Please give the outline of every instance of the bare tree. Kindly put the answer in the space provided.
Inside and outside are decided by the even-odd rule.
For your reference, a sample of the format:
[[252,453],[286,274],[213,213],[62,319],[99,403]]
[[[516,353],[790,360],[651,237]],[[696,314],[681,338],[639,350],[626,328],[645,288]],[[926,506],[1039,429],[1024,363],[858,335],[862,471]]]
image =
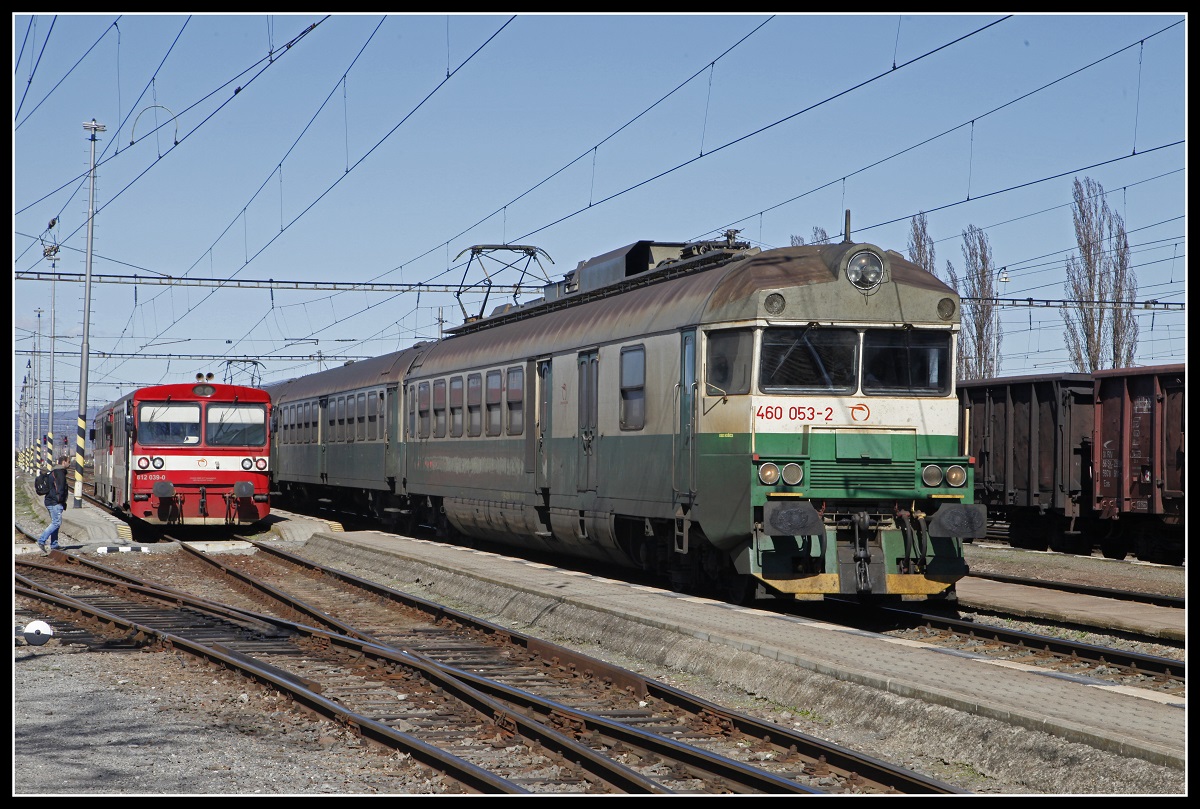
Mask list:
[[1070,255],[1067,260],[1066,296],[1071,302],[1062,307],[1066,328],[1067,347],[1074,370],[1089,373],[1104,367],[1126,367],[1132,364],[1137,342],[1138,328],[1132,313],[1132,306],[1137,290],[1136,276],[1129,265],[1129,249],[1123,219],[1109,207],[1103,187],[1091,178],[1075,179],[1073,189],[1074,206],[1072,214],[1079,255]]
[[[823,245],[831,243],[825,229],[819,226],[813,226],[811,239],[807,244],[816,245]],[[806,243],[804,237],[795,235],[791,235],[790,240],[791,246],[804,246]]]
[[963,251],[964,265],[963,288],[959,288],[958,274],[951,263],[947,260],[947,272],[952,284],[963,295],[960,339],[956,369],[959,380],[977,379],[997,376],[999,369],[999,352],[1002,334],[999,318],[999,309],[995,303],[996,291],[996,274],[990,246],[985,231],[970,224],[963,234]]
[[936,253],[934,242],[928,233],[926,215],[921,211],[911,219],[911,231],[908,246],[910,260],[936,277],[938,276],[936,268]]
[[1112,240],[1114,244],[1112,301],[1114,306],[1112,320],[1112,368],[1123,368],[1133,366],[1139,331],[1137,321],[1133,314],[1133,306],[1137,292],[1137,278],[1129,263],[1129,247],[1123,219],[1114,212]]

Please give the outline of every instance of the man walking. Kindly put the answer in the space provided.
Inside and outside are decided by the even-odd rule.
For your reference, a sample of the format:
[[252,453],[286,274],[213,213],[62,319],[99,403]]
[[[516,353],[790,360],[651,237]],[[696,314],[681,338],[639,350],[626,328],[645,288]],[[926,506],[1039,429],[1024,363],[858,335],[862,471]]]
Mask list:
[[[50,551],[59,549],[59,532],[68,495],[67,480],[67,469],[69,461],[68,455],[64,454],[59,457],[59,467],[50,472],[50,489],[44,496],[44,504],[48,510],[51,522],[38,540],[39,549],[47,556]],[[49,539],[49,550],[46,543]]]

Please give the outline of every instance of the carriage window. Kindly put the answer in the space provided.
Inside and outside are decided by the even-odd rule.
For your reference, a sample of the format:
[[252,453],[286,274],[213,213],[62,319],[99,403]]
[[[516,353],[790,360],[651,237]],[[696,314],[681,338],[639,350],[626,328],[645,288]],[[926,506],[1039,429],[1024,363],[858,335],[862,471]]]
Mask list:
[[267,423],[266,406],[261,404],[229,405],[210,403],[206,410],[206,420],[205,441],[210,446],[262,447],[267,441]]
[[487,420],[486,433],[490,436],[500,435],[501,429],[501,418],[502,384],[503,380],[501,371],[488,371],[486,378],[487,389],[486,394]]
[[449,385],[449,403],[450,419],[449,432],[452,437],[461,437],[463,433],[463,381],[462,376],[451,378]]
[[620,429],[625,430],[642,430],[645,425],[645,351],[643,346],[622,349],[620,357]]
[[373,392],[367,399],[367,440],[376,440],[378,436],[378,430],[377,426],[378,416],[378,406],[379,400]]
[[523,431],[523,367],[514,367],[507,370],[506,402],[508,419],[507,435],[520,435]]
[[851,392],[855,391],[858,342],[858,333],[852,329],[820,328],[811,325],[797,328],[768,328],[763,331],[761,341],[760,389],[765,392]]
[[356,396],[352,394],[346,397],[347,403],[347,411],[345,427],[345,440],[348,442],[354,442],[356,437]]
[[482,430],[482,378],[480,374],[470,374],[467,379],[468,435],[473,437],[481,435]]
[[430,413],[430,385],[427,381],[418,384],[418,402],[417,407],[418,411],[419,433],[419,437],[427,439],[430,435],[431,418]]
[[143,403],[138,410],[137,442],[144,445],[182,445],[199,444],[201,432],[200,427],[200,404],[157,404]]
[[438,438],[444,438],[446,435],[446,428],[447,420],[446,407],[447,403],[446,396],[446,384],[445,380],[436,380],[433,385],[434,436]]
[[416,437],[416,412],[415,408],[416,396],[416,389],[415,385],[411,385],[408,390],[407,398],[408,400],[408,418],[407,437],[411,439]]
[[[341,442],[349,441],[352,436],[347,432],[346,421],[346,401],[345,397],[338,397],[337,402],[337,424],[335,440]],[[351,406],[354,400],[351,396]]]
[[900,394],[948,394],[950,390],[950,334],[944,331],[892,330],[874,329],[865,331],[863,338],[863,372],[862,389],[864,393],[893,395]]
[[302,406],[302,419],[303,427],[300,438],[300,443],[308,443],[315,440],[315,427],[313,415],[313,409],[311,403],[306,402]]
[[706,396],[717,396],[745,394],[750,392],[751,375],[752,331],[748,329],[738,329],[708,333],[705,371],[706,377]]
[[366,393],[359,393],[357,396],[356,418],[357,430],[357,438],[361,441],[366,439]]

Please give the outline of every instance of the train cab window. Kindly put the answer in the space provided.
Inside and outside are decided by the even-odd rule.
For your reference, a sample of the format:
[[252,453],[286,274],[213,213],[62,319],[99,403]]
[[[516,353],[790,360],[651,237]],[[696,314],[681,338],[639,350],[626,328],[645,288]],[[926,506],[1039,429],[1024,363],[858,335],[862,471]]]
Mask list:
[[811,325],[794,328],[775,327],[763,330],[761,340],[760,390],[769,393],[812,392],[851,392],[855,391],[858,348],[858,333],[853,329],[823,328]]
[[367,410],[366,418],[367,420],[367,431],[366,436],[367,440],[376,440],[378,437],[378,422],[379,398],[382,394],[377,395],[374,391],[367,396],[366,404]]
[[210,446],[245,447],[262,447],[267,442],[267,417],[265,404],[227,404],[211,403],[206,408],[206,417],[205,442]]
[[922,331],[911,329],[871,329],[863,333],[863,368],[862,389],[865,394],[886,395],[949,395],[951,385],[950,334],[945,331]]
[[480,374],[470,374],[467,379],[468,435],[474,437],[481,435],[482,429],[482,378]]
[[417,404],[419,431],[419,437],[426,438],[430,437],[431,419],[430,383],[426,382],[421,382],[418,386],[418,400]]
[[200,444],[201,426],[200,405],[195,403],[181,404],[156,404],[144,403],[138,409],[137,442],[144,445],[183,445]]
[[646,377],[645,358],[645,350],[643,346],[637,346],[622,349],[620,357],[620,409],[619,418],[621,430],[642,430],[645,425],[645,381]]
[[751,384],[751,368],[753,337],[752,331],[747,328],[712,332],[707,334],[705,371],[706,379],[706,396],[740,395],[749,393]]
[[463,380],[461,376],[450,378],[449,385],[449,410],[450,416],[449,431],[450,437],[461,437],[463,433],[463,407],[464,403],[463,392]]
[[357,396],[356,414],[355,418],[357,427],[357,440],[361,441],[366,440],[366,393],[359,393]]
[[433,383],[433,405],[434,437],[443,439],[446,435],[447,417],[446,408],[447,403],[446,394],[446,380],[438,380]]
[[523,400],[524,396],[523,373],[523,367],[514,367],[507,370],[506,400],[507,420],[507,435],[521,435],[523,431]]

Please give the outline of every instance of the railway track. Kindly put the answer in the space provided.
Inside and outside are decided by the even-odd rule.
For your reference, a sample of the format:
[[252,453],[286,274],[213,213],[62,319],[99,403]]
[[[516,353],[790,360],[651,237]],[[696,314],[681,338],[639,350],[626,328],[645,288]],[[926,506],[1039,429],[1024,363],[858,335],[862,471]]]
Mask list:
[[[501,784],[457,771],[453,777],[471,791],[687,792],[713,793],[852,792],[933,793],[961,791],[847,750],[730,712],[639,676],[351,577],[260,547],[258,554],[217,560],[184,550],[188,562],[171,565],[197,589],[242,603],[222,607],[216,599],[156,588],[132,575],[60,553],[48,562],[18,563],[44,580],[72,578],[78,587],[103,591],[77,602],[97,602],[103,615],[123,614],[125,636],[145,636],[146,642],[178,648],[177,636],[222,653],[258,679],[278,688],[304,689],[298,700],[322,711],[334,709],[308,695],[316,694],[354,712],[341,717],[374,739],[386,727],[417,725],[440,739],[452,732],[438,724],[435,731],[423,726],[446,712],[475,723],[439,749],[457,754],[469,749],[478,768],[495,758],[514,759],[513,746],[559,756],[560,764],[532,777],[500,769]],[[248,610],[245,600],[302,617],[298,623]],[[418,721],[397,703],[428,701]],[[59,602],[59,608],[78,616],[80,607]],[[21,584],[17,592],[32,599],[33,586]],[[190,623],[197,611],[207,616],[202,624]],[[434,707],[440,700],[454,700],[455,707]],[[433,684],[418,692],[414,680]],[[548,772],[571,774],[552,779]],[[437,758],[426,750],[423,761]],[[288,648],[277,648],[283,635]]]

